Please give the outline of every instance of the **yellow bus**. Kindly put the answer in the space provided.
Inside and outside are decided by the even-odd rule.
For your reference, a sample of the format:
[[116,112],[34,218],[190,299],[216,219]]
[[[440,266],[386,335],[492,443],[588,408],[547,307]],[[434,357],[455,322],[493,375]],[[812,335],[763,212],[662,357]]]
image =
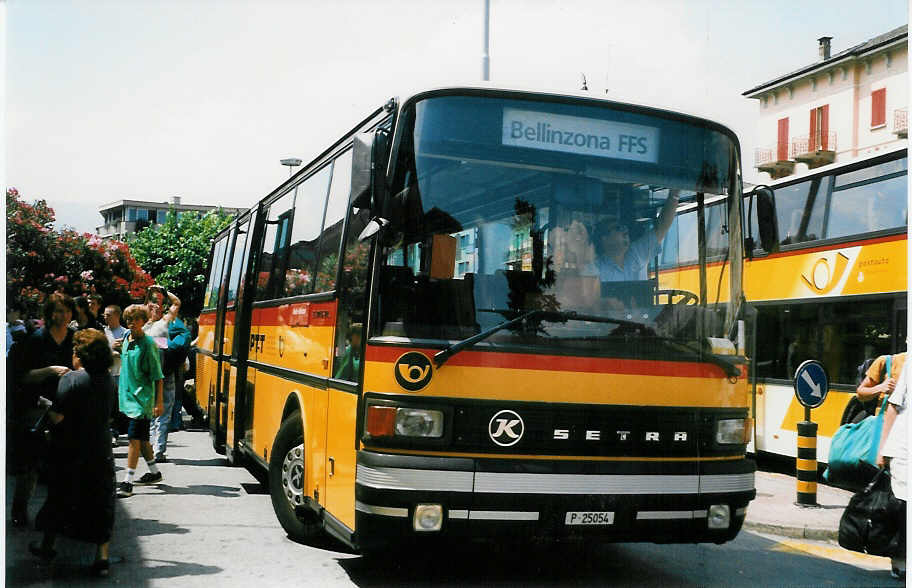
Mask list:
[[[322,531],[366,552],[407,540],[586,538],[609,541],[724,542],[736,537],[754,493],[754,464],[744,456],[751,428],[742,283],[742,192],[738,141],[731,131],[716,123],[683,114],[580,95],[453,86],[390,100],[236,220],[214,242],[199,337],[197,400],[208,409],[215,448],[267,478],[276,516],[289,536],[302,540]],[[661,246],[662,210],[674,210],[676,200],[700,214],[722,211],[729,240],[724,260],[707,272],[707,238],[701,232],[678,248],[699,253],[693,288],[660,288],[653,254]]]
[[867,358],[906,351],[907,229],[908,217],[907,150],[904,140],[900,146],[846,163],[817,168],[800,177],[780,180],[769,186],[774,189],[778,244],[769,252],[758,246],[746,266],[744,293],[758,310],[757,347],[756,450],[791,457],[796,453],[796,422],[804,420],[803,411],[795,399],[791,379],[799,363],[810,358],[821,360],[829,375],[830,392],[824,404],[811,412],[813,421],[818,423],[818,461],[826,463],[831,437],[839,426],[844,409],[855,392],[858,377],[857,368]]
[[[756,312],[756,342],[746,342],[752,362],[754,435],[748,451],[795,458],[797,451],[797,423],[804,420],[804,410],[795,397],[793,381],[795,370],[805,359],[817,359],[827,368],[831,390],[823,405],[811,411],[812,421],[818,423],[817,460],[826,464],[831,438],[841,423],[844,410],[856,391],[859,365],[867,358],[906,351],[907,150],[904,142],[896,147],[844,163],[828,165],[770,183],[771,195],[768,250],[755,238],[744,267],[744,295]],[[697,224],[694,208],[682,206],[669,233],[659,263],[662,288],[692,289],[697,280],[696,251],[678,252],[690,244]],[[716,280],[727,244],[723,209],[709,205],[704,216],[708,245],[708,274]],[[759,236],[757,207],[745,200],[745,219],[749,215],[748,238]]]

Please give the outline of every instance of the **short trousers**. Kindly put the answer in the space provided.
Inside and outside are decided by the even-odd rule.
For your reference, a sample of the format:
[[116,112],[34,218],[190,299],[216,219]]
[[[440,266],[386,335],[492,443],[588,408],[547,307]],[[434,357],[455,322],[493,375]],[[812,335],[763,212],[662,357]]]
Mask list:
[[129,440],[149,441],[150,437],[150,419],[142,417],[138,418],[130,418],[127,430],[127,436]]

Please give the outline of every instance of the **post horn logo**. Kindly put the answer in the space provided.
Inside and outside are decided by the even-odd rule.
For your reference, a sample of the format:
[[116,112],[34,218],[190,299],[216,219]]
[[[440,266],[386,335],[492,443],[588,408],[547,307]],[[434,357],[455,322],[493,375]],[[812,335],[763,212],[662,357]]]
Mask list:
[[802,274],[802,277],[808,287],[814,292],[819,295],[825,295],[830,293],[841,281],[848,267],[850,259],[842,252],[838,252],[833,263],[834,267],[832,269],[825,256],[818,259],[811,270],[810,276]]
[[433,372],[430,360],[424,354],[417,352],[409,352],[402,355],[396,362],[394,368],[394,372],[396,380],[401,387],[409,391],[418,391],[425,387],[431,380]]

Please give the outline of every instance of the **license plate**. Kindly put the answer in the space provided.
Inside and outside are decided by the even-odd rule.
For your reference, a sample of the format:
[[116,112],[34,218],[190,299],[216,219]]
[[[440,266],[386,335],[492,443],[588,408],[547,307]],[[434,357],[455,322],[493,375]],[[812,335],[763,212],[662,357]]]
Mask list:
[[565,525],[613,525],[614,517],[614,512],[600,512],[585,511],[581,512],[566,512]]

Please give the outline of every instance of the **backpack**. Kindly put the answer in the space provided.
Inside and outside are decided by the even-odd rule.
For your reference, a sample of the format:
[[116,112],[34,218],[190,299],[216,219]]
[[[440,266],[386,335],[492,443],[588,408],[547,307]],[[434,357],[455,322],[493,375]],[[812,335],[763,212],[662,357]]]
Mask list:
[[164,359],[162,367],[163,374],[168,375],[173,373],[177,368],[183,364],[187,357],[190,349],[190,331],[180,319],[175,319],[168,325],[168,348],[163,350],[163,357]]
[[[850,423],[857,423],[867,417],[875,414],[878,403],[878,399],[874,398],[864,402],[855,395],[849,401],[844,410],[842,417],[840,421],[840,425]],[[870,367],[877,358],[866,358],[857,368],[857,376],[856,387],[860,385],[867,376],[867,372]],[[885,367],[891,362],[885,362]]]

